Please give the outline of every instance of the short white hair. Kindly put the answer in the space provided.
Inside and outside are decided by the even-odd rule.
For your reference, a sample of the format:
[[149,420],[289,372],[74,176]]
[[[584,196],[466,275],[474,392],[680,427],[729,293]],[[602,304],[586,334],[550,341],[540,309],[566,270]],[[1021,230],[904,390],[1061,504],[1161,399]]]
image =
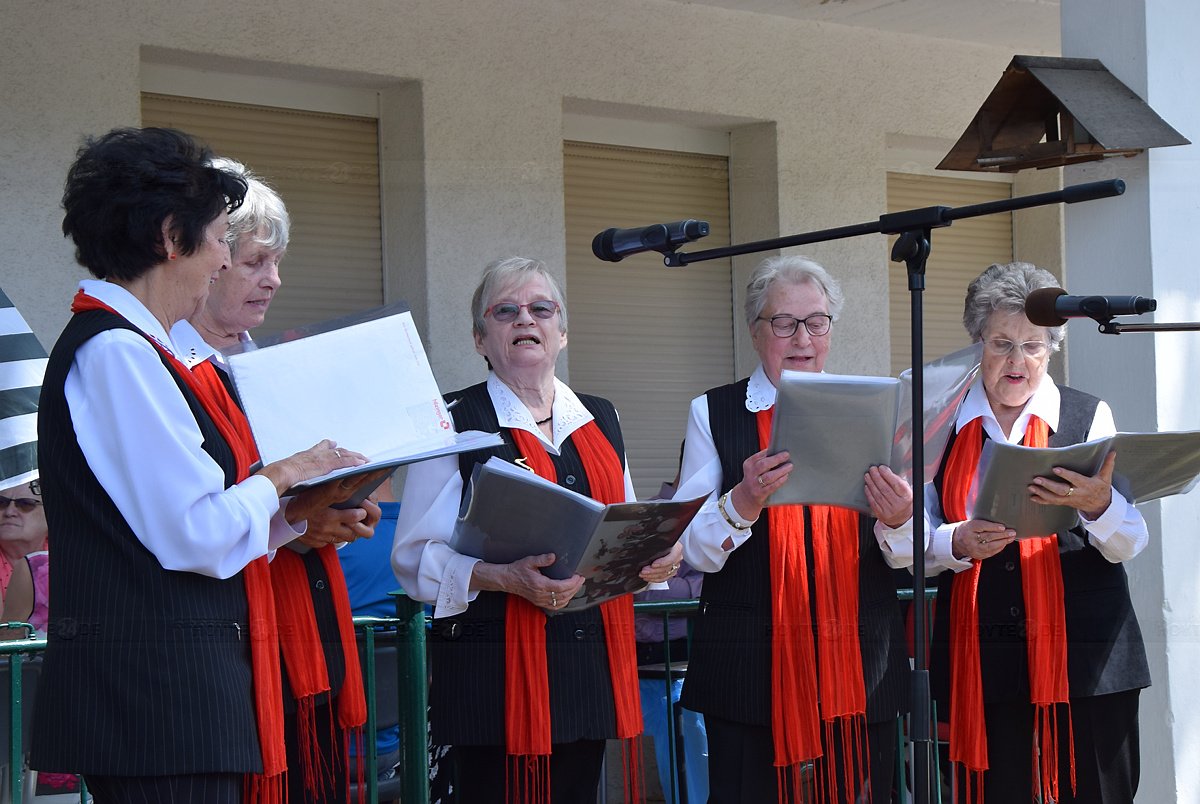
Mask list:
[[764,260],[752,272],[746,289],[745,314],[748,327],[752,328],[762,312],[770,292],[778,282],[793,284],[811,283],[820,289],[826,300],[828,312],[834,321],[838,320],[845,299],[839,284],[823,267],[809,258],[801,256],[774,256]]

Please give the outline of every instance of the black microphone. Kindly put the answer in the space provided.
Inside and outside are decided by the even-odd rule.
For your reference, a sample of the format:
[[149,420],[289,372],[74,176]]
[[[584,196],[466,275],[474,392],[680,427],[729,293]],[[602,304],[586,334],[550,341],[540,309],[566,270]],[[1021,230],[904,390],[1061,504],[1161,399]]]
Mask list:
[[691,219],[665,224],[657,224],[631,229],[610,228],[596,235],[592,242],[592,251],[599,260],[618,262],[627,256],[651,250],[663,252],[673,251],[676,246],[693,241],[709,234],[710,228],[708,222]]
[[1156,310],[1157,304],[1155,299],[1138,296],[1076,296],[1066,295],[1066,291],[1061,288],[1041,288],[1030,293],[1025,302],[1025,313],[1031,323],[1045,327],[1054,327],[1066,324],[1068,318],[1088,317],[1100,322],[1108,322],[1115,316],[1144,314]]

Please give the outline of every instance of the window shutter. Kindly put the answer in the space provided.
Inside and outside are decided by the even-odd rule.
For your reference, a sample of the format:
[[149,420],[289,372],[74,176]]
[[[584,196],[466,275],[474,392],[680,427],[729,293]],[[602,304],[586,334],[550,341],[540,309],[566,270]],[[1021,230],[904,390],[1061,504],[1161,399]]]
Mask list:
[[383,292],[377,119],[155,94],[142,93],[143,125],[177,128],[204,140],[216,154],[239,160],[274,187],[287,205],[292,224],[289,248],[281,267],[282,287],[267,312],[265,323],[253,332],[259,337],[383,304]]
[[617,263],[600,262],[591,252],[592,237],[609,227],[626,228],[693,218],[710,222],[710,235],[680,250],[696,251],[730,244],[728,165],[727,157],[570,142],[564,143],[564,170],[569,331],[570,379],[573,389],[611,399],[620,414],[628,459],[639,498],[656,495],[662,482],[675,479],[690,400],[712,387],[734,381],[732,283],[729,259],[700,262],[680,268],[666,268],[658,252],[635,255]]

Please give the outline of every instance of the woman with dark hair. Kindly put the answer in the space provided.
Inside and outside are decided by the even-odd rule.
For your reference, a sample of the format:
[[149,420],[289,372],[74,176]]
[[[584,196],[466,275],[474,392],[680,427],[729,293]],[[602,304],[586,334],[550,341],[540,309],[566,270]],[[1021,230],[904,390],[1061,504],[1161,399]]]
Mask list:
[[1149,534],[1141,514],[1111,484],[1116,453],[1110,453],[1097,475],[1090,477],[1060,468],[1027,489],[1034,504],[1069,506],[1079,511],[1080,525],[1046,538],[1026,538],[1001,524],[970,518],[972,482],[987,439],[1030,447],[1060,447],[1113,435],[1116,431],[1111,408],[1098,398],[1055,383],[1046,375],[1050,357],[1060,347],[1065,328],[1035,326],[1024,314],[1025,299],[1036,289],[1059,286],[1051,273],[1020,262],[992,265],[968,286],[962,322],[974,342],[984,346],[980,381],[966,395],[926,506],[931,522],[926,574],[941,572],[930,656],[931,686],[950,722],[950,759],[965,766],[959,783],[968,785],[966,801],[1132,803],[1139,781],[1138,699],[1150,678],[1141,632],[1131,603],[1124,565],[1146,546]]
[[46,512],[55,554],[50,581],[55,591],[32,743],[33,765],[42,770],[83,773],[97,802],[156,801],[237,802],[243,798],[281,801],[284,752],[277,640],[267,554],[302,534],[307,516],[354,492],[332,483],[283,501],[280,496],[295,484],[366,460],[328,441],[254,471],[257,455],[244,418],[225,394],[217,393],[190,370],[184,352],[170,337],[171,327],[203,306],[212,281],[229,266],[228,212],[242,203],[245,182],[210,165],[211,152],[180,131],[152,129],[119,129],[85,142],[67,176],[63,231],[75,241],[77,258],[97,279],[81,281],[71,319],[49,357],[39,410],[39,455]]

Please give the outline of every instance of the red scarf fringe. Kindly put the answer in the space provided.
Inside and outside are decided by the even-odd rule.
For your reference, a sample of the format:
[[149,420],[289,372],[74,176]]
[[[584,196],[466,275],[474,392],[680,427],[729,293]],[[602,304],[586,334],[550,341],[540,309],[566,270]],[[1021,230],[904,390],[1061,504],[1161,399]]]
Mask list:
[[[788,800],[789,781],[798,781],[801,762],[816,761],[816,772],[805,800],[834,801],[850,798],[869,781],[866,723],[866,698],[859,638],[859,519],[856,511],[826,506],[810,506],[814,568],[816,617],[810,610],[803,506],[776,506],[771,509],[769,522],[772,604],[772,731],[781,802]],[[772,409],[755,414],[760,448],[768,445],[773,413]],[[842,743],[842,775],[838,775],[832,758],[824,755],[839,731]]]
[[[1066,706],[1071,784],[1075,790],[1075,768],[1070,719],[1064,593],[1057,536],[1020,540],[1019,547],[1026,617],[1026,633],[1031,701],[1035,707],[1033,753],[1034,794],[1044,801],[1059,799],[1058,734],[1055,706]],[[951,596],[951,676],[950,759],[963,765],[968,775],[968,797],[974,788],[974,800],[983,804],[983,773],[989,768],[979,647],[978,586],[982,563],[978,562],[955,577]],[[982,419],[977,417],[960,429],[948,460],[943,487],[943,510],[949,522],[966,521],[966,497],[976,474],[983,443]],[[1023,445],[1042,449],[1048,445],[1049,426],[1038,417],[1029,418]]]
[[[513,783],[520,782],[523,799],[531,804],[549,802],[549,756],[551,752],[551,728],[549,710],[549,685],[546,662],[544,613],[524,598],[509,594],[506,609],[506,745],[509,756],[509,798],[512,799]],[[604,625],[616,714],[618,736],[623,742],[626,802],[644,800],[641,754],[637,739],[643,730],[637,669],[632,596],[626,595],[600,605]],[[606,504],[625,501],[624,472],[620,458],[593,420],[574,432],[571,438],[580,456],[593,498]],[[557,475],[552,462],[540,440],[526,431],[514,427],[509,431],[530,468],[547,480],[557,483]]]

